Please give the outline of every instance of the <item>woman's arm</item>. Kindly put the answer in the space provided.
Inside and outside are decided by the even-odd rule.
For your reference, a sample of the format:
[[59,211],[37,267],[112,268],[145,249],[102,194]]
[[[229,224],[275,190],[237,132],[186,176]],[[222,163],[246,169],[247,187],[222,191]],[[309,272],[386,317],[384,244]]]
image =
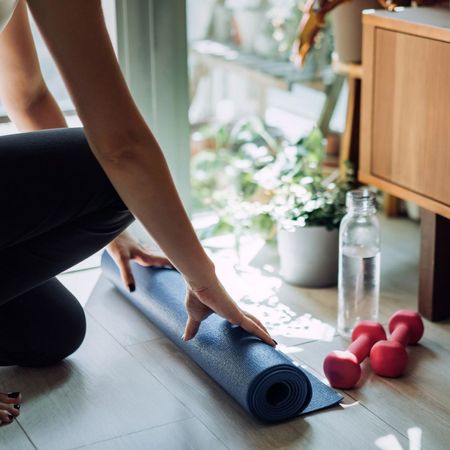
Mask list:
[[40,68],[28,19],[26,4],[24,0],[20,0],[7,26],[0,34],[0,98],[10,118],[20,131],[29,131],[50,128],[61,128],[67,126],[64,117],[56,102],[45,84]]
[[[18,129],[25,132],[29,131],[52,128],[63,128],[67,126],[63,113],[48,88],[43,78],[28,18],[27,6],[24,0],[20,0],[7,26],[0,34],[0,98],[9,116]],[[124,283],[130,290],[134,290],[135,282],[130,265],[130,261],[134,260],[142,265],[158,266],[171,264],[166,258],[155,254],[138,243],[125,231],[110,243],[106,247],[118,266]]]
[[213,266],[197,239],[176,191],[165,160],[159,146],[133,101],[117,62],[104,22],[100,0],[29,0],[29,5],[32,13],[60,70],[72,97],[83,125],[92,150],[126,204],[141,221],[163,250],[192,286],[202,288],[209,284],[208,276],[213,272]]
[[[199,242],[175,188],[164,157],[158,144],[133,101],[117,62],[105,25],[100,0],[28,0],[31,11],[62,74],[84,126],[87,138],[96,157],[124,201],[136,217],[140,220],[174,265],[184,276],[196,300],[207,305],[210,309],[258,336],[271,345],[273,340],[251,317],[239,309],[224,290],[216,276],[214,266]],[[207,312],[203,311],[194,319],[191,314],[190,327],[185,336],[191,337]]]

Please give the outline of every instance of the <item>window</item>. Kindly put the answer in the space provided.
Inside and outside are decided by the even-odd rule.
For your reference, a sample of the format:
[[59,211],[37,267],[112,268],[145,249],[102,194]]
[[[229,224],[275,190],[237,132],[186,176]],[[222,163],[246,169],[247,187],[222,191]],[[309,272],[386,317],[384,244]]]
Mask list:
[[[292,64],[292,49],[306,2],[295,0],[189,0],[187,4],[190,88],[191,164],[192,210],[200,235],[205,237],[232,231],[236,234],[245,227],[253,230],[272,227],[268,212],[270,192],[257,178],[266,169],[266,175],[277,155],[289,147],[293,148],[317,126],[325,137],[343,129],[342,119],[345,115],[345,102],[338,102],[343,84],[343,77],[335,74],[331,67],[333,44],[330,27],[326,27],[318,34],[315,45],[301,69]],[[330,167],[338,164],[337,154],[330,151],[326,161]]]

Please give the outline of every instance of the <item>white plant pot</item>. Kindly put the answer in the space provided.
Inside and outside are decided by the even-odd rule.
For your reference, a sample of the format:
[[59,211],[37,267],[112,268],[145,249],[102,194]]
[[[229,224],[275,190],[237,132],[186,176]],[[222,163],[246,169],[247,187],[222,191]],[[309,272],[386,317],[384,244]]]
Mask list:
[[289,231],[278,226],[278,249],[280,260],[280,274],[284,280],[290,284],[307,287],[321,287],[332,286],[337,283],[338,267],[338,259],[339,231],[336,229],[329,231],[324,227],[315,226],[311,227],[301,227],[297,228],[293,231]]

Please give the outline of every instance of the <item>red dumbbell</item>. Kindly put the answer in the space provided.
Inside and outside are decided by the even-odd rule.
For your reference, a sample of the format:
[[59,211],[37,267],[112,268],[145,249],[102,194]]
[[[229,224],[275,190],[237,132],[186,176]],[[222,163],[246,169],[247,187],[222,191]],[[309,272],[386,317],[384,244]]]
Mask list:
[[323,366],[324,372],[331,385],[336,388],[345,389],[350,389],[357,383],[361,375],[361,369],[360,364],[369,354],[371,349],[376,342],[386,339],[386,334],[381,324],[373,321],[361,321],[354,329],[352,333],[352,342],[346,351],[333,351],[325,358]]
[[423,335],[424,331],[424,326],[421,317],[417,312],[408,310],[398,310],[391,318],[389,322],[390,339],[377,342],[373,347],[370,353],[371,366],[376,374],[386,377],[398,377],[404,373],[408,362],[408,357],[405,346],[409,344],[412,345],[417,343]]

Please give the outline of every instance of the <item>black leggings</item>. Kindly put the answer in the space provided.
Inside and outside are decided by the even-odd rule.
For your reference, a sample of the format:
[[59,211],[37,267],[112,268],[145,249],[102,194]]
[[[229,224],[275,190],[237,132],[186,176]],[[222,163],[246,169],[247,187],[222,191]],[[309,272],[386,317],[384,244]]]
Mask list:
[[92,153],[81,129],[55,129],[0,137],[0,365],[45,366],[59,361],[74,352],[81,344],[85,336],[86,326],[84,311],[75,297],[54,277],[105,246],[135,220],[120,198]]

